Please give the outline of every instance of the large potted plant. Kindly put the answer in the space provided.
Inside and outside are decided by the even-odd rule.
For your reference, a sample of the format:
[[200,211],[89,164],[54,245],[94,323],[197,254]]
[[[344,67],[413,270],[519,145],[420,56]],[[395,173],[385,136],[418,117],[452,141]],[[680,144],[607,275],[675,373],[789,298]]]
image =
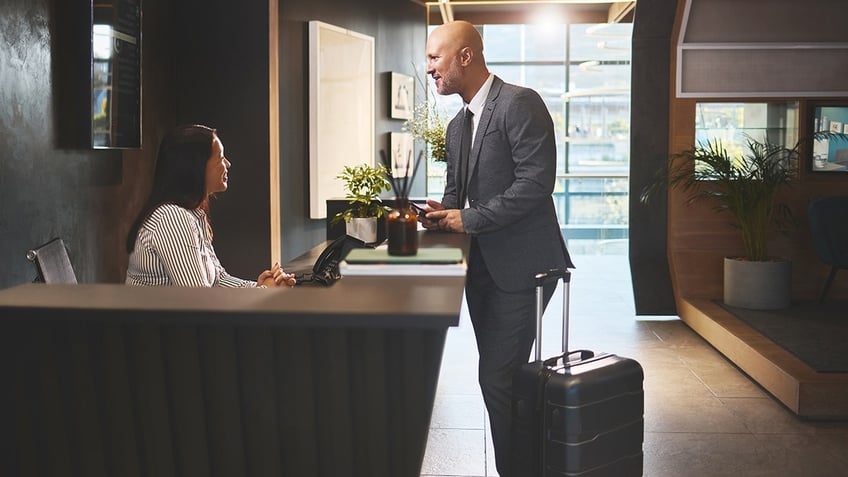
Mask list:
[[667,187],[680,188],[688,193],[687,202],[710,201],[716,213],[726,212],[733,216],[735,226],[739,229],[745,255],[724,258],[723,300],[727,305],[755,309],[774,309],[785,308],[790,304],[791,290],[791,261],[771,256],[768,251],[768,240],[775,231],[785,230],[794,223],[791,209],[780,198],[780,191],[789,187],[797,176],[803,143],[810,146],[817,139],[848,139],[847,135],[822,132],[813,135],[810,141],[796,143],[793,148],[747,137],[741,156],[733,154],[718,140],[700,143],[691,149],[673,155],[668,165],[642,193],[641,200],[646,203],[654,193]]
[[350,207],[336,214],[331,220],[331,225],[344,220],[346,224],[346,233],[368,243],[374,243],[377,239],[377,221],[389,212],[390,208],[382,203],[380,196],[382,192],[390,190],[391,186],[387,176],[387,171],[384,166],[371,166],[367,164],[363,164],[355,166],[344,166],[342,172],[336,177],[343,181],[347,199]]

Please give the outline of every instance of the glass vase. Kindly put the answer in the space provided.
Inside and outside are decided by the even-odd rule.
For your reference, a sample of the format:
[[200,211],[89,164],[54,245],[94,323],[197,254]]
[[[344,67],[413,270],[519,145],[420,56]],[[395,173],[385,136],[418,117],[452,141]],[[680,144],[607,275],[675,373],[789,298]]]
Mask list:
[[388,254],[401,256],[416,255],[418,250],[417,214],[409,205],[408,199],[398,199],[394,207],[387,216],[387,228]]

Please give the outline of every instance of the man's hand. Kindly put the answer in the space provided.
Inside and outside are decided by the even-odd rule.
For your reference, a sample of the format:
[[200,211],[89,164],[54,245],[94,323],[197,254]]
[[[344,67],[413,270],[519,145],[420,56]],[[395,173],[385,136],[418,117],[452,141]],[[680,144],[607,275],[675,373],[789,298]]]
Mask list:
[[445,209],[443,205],[436,201],[428,199],[426,208],[428,211],[426,215],[426,219],[422,220],[422,225],[429,230],[440,230],[459,233],[464,233],[464,227],[462,222],[461,211],[458,209]]

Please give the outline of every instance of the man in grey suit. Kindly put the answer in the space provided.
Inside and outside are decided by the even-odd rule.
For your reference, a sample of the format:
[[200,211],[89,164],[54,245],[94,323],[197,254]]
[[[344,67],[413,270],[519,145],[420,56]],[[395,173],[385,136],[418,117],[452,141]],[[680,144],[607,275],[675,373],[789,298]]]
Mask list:
[[[510,469],[510,453],[512,377],[517,368],[527,362],[535,335],[535,274],[553,268],[573,267],[557,221],[552,196],[556,175],[556,150],[553,123],[544,102],[534,90],[506,83],[489,72],[483,56],[483,43],[479,32],[469,23],[457,20],[434,29],[426,42],[427,73],[433,77],[438,94],[460,94],[465,106],[449,123],[446,136],[447,168],[446,186],[441,203],[430,200],[424,226],[428,229],[470,234],[471,238],[466,287],[466,297],[478,347],[479,359],[478,372],[480,385],[490,418],[497,467],[501,477],[522,475]],[[555,290],[553,284],[545,289],[545,305]]]

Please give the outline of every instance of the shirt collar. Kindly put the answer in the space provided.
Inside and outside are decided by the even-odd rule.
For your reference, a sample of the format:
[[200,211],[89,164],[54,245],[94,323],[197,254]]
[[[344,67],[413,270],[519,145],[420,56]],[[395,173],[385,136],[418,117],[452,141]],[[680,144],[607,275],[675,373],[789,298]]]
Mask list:
[[482,110],[492,85],[494,76],[491,72],[487,79],[472,99],[471,102],[465,105],[473,113],[475,118],[479,118],[480,113]]

